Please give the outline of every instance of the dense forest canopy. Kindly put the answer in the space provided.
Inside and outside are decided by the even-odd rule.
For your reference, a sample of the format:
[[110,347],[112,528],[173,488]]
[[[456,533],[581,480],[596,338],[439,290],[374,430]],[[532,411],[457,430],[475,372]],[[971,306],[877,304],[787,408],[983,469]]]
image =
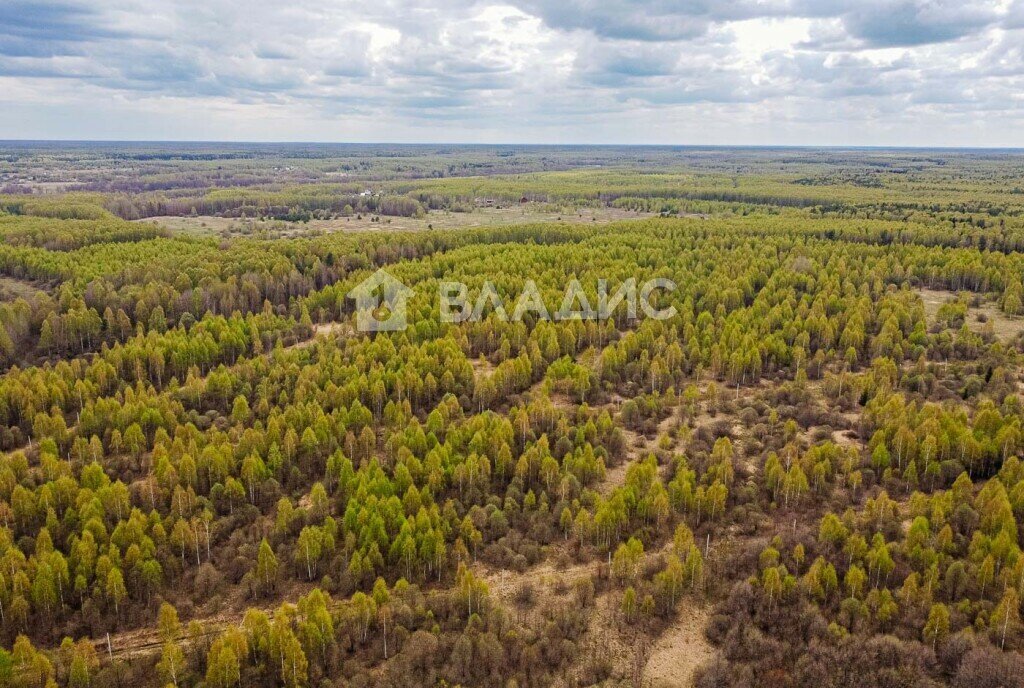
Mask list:
[[[1017,686],[1023,677],[1024,515],[1024,156],[1010,152],[763,149],[85,144],[2,144],[0,159],[0,685],[22,686],[587,686]],[[518,321],[486,309],[481,318],[452,324],[439,318],[438,284],[457,280],[476,293],[488,282],[511,300],[532,279],[548,311],[556,311],[573,279],[596,304],[598,285],[653,278],[676,284],[656,297],[671,318],[550,321],[530,314]],[[404,331],[358,332],[351,290],[381,267],[412,290]]]

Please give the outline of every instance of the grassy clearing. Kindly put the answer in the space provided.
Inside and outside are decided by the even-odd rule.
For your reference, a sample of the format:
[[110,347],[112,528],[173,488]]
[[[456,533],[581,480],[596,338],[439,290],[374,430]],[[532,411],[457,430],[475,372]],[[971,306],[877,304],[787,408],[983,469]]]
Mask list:
[[[1017,338],[1024,330],[1024,317],[1007,315],[994,302],[984,302],[976,306],[969,300],[968,315],[964,323],[973,331],[981,334],[990,328],[995,337],[1002,341],[1007,342]],[[957,292],[945,290],[921,289],[918,292],[924,304],[926,318],[930,327],[936,324],[939,310],[944,304],[955,301],[958,296]]]
[[174,232],[203,236],[238,236],[257,235],[263,232],[278,238],[292,238],[327,233],[374,231],[416,231],[511,225],[544,222],[586,222],[605,223],[650,217],[651,213],[612,208],[555,209],[537,204],[525,204],[527,207],[479,208],[471,212],[434,211],[421,218],[367,215],[305,222],[287,222],[272,220],[251,220],[210,216],[160,216],[137,221],[157,224]]

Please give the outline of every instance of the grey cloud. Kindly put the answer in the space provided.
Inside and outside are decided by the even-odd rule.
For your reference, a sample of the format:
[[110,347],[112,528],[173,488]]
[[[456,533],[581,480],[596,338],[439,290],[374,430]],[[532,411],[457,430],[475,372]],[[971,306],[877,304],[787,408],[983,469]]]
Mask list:
[[663,41],[690,39],[702,36],[714,23],[771,17],[825,17],[838,15],[848,3],[840,0],[511,0],[512,4],[545,20],[548,25],[562,30],[586,30],[607,38],[644,41]]
[[770,0],[763,1],[693,0],[680,2],[675,0],[510,0],[518,7],[543,19],[551,27],[565,31],[585,30],[603,38],[657,42],[695,39],[704,35],[711,26],[725,22],[762,18],[796,17],[841,20],[844,32],[831,41],[849,39],[870,47],[915,46],[956,40],[994,25],[1021,26],[1024,22],[1024,0],[1017,0],[1008,12],[1003,12],[994,0]]
[[645,78],[668,75],[672,73],[678,60],[678,55],[655,54],[639,52],[632,54],[619,52],[598,57],[596,63],[589,65],[603,75],[609,77],[613,82],[618,79]]
[[911,0],[881,1],[875,0],[859,4],[845,16],[843,22],[852,37],[860,39],[873,46],[914,46],[955,40],[972,34],[996,22],[1001,17],[991,3],[977,2],[973,3],[960,0]]
[[99,13],[86,6],[64,2],[53,2],[49,0],[4,0],[0,5],[0,55],[36,57],[43,57],[76,54],[80,52],[82,43],[92,41],[116,38],[121,34],[101,24]]
[[253,51],[254,56],[260,59],[269,60],[286,60],[293,59],[297,56],[293,51],[281,48],[266,46],[260,46]]
[[1008,11],[1004,24],[1007,28],[1016,29],[1024,28],[1024,0],[1014,0]]
[[697,37],[705,33],[711,23],[706,14],[681,12],[675,11],[675,3],[667,2],[632,3],[595,0],[525,0],[516,4],[522,9],[541,18],[551,27],[564,30],[589,30],[600,36],[613,38],[652,41],[675,40]]

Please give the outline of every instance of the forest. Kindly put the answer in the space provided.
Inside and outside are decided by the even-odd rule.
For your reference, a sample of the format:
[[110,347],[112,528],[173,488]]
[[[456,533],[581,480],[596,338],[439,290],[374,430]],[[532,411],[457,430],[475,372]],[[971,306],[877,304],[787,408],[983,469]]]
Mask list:
[[[1024,685],[1024,158],[1013,152],[724,148],[0,143],[0,685],[20,688],[545,686],[994,688]],[[532,279],[548,311],[556,311],[573,279],[596,304],[597,285],[655,278],[676,284],[655,296],[670,318],[509,319],[490,309],[478,321],[446,322],[439,316],[438,284],[453,281],[514,297]],[[381,267],[412,290],[404,330],[361,333],[351,291]],[[390,218],[417,218],[420,230],[390,226]],[[511,221],[477,222],[501,209]]]

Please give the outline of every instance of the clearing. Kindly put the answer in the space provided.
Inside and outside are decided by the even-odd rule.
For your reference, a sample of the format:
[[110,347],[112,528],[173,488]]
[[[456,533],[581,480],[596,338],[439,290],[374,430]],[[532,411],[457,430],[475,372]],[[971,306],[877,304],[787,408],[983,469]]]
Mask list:
[[311,220],[305,223],[210,216],[155,216],[136,221],[157,224],[175,232],[212,236],[259,236],[262,231],[275,238],[288,238],[301,237],[309,234],[364,231],[415,231],[558,222],[587,222],[606,223],[654,216],[654,214],[613,208],[552,209],[548,204],[525,204],[521,206],[503,208],[481,207],[468,212],[433,211],[420,218],[364,214],[325,220]]
[[[980,307],[969,306],[966,323],[973,332],[983,332],[990,323],[995,336],[1002,341],[1011,341],[1024,331],[1024,318],[1017,316],[1011,316],[1001,311],[997,304],[990,302],[985,302]],[[929,327],[935,324],[938,311],[942,305],[957,298],[958,293],[946,290],[919,289],[918,293],[924,302],[925,314]]]
[[0,276],[0,301],[13,301],[19,298],[23,298],[29,300],[39,294],[43,293],[42,289],[34,283],[13,278],[6,276]]
[[[652,643],[642,628],[625,622],[619,610],[622,591],[616,587],[597,593],[592,605],[587,607],[587,629],[580,641],[580,651],[568,675],[580,676],[591,663],[607,660],[611,680],[620,684],[629,682],[649,688],[684,688],[692,685],[694,674],[699,667],[714,656],[715,651],[705,637],[703,632],[711,612],[693,597],[685,596],[679,601],[677,619]],[[543,624],[544,609],[557,604],[572,604],[575,584],[585,579],[607,574],[607,564],[601,559],[559,566],[548,556],[545,561],[521,572],[480,567],[492,597],[516,613],[522,623]],[[525,607],[518,604],[523,587],[530,588],[529,602]],[[572,685],[561,681],[554,686]],[[655,549],[648,556],[661,554]],[[635,682],[642,675],[642,683]]]
[[712,658],[715,652],[703,633],[710,615],[708,609],[694,605],[680,604],[677,621],[662,634],[653,647],[643,673],[644,681],[643,685],[652,688],[681,688],[693,685],[694,675],[697,669]]
[[309,338],[298,342],[287,348],[295,349],[306,348],[315,344],[319,337],[329,337],[338,333],[344,333],[346,336],[351,334],[351,329],[348,323],[338,322],[327,322],[329,323],[314,324],[313,329],[313,335]]

